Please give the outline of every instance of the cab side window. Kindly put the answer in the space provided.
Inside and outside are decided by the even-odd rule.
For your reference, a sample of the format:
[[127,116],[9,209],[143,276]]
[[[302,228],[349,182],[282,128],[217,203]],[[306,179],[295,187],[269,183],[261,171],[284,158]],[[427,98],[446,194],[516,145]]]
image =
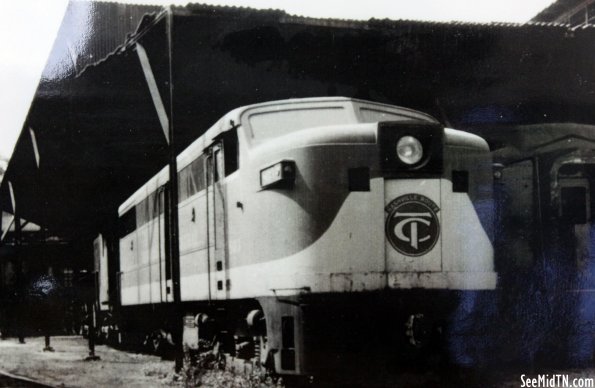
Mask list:
[[239,151],[237,131],[236,127],[219,135],[218,137],[218,141],[210,147],[210,156],[207,157],[207,165],[206,167],[211,177],[209,180],[209,185],[216,182],[238,170],[239,166]]
[[239,151],[237,130],[238,129],[234,128],[229,131],[223,134],[222,138],[222,142],[224,155],[224,164],[225,176],[228,176],[239,168]]

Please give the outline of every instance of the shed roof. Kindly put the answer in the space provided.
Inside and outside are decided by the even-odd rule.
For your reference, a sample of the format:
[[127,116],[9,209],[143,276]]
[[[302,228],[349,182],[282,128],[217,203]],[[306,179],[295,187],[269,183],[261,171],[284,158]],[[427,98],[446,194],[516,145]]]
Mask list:
[[[592,71],[595,55],[591,49],[595,29],[572,31],[563,25],[535,24],[482,24],[373,20],[363,22],[295,17],[280,11],[260,11],[251,9],[192,5],[173,8],[172,53],[174,94],[173,105],[177,151],[181,151],[225,113],[240,106],[278,99],[339,95],[373,100],[425,111],[457,129],[472,129],[475,125],[524,124],[566,121],[595,123],[595,75]],[[76,70],[57,78],[45,77],[39,86],[0,190],[0,208],[12,212],[6,182],[12,181],[22,217],[70,236],[91,235],[115,221],[119,204],[166,164],[166,144],[134,45],[138,42],[146,48],[161,96],[166,96],[169,84],[166,24],[162,14],[153,12],[141,17],[137,32],[109,51],[107,56],[76,65]],[[47,66],[53,65],[69,34],[76,33],[62,28]],[[41,163],[37,169],[30,127],[34,132]],[[104,24],[119,24],[119,18],[106,12]],[[96,31],[100,40],[108,28]]]
[[530,20],[533,22],[553,22],[559,19],[562,15],[571,10],[585,3],[585,0],[556,0],[551,4],[547,7],[538,13],[535,17]]

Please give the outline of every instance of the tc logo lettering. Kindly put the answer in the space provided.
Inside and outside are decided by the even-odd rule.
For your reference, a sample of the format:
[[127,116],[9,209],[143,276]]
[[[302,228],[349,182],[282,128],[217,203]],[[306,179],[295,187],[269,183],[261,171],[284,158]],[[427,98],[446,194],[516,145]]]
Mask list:
[[404,255],[411,256],[420,256],[429,252],[434,246],[438,239],[440,230],[438,218],[436,214],[439,210],[438,206],[431,200],[424,196],[417,194],[409,194],[396,198],[387,205],[386,210],[388,214],[386,222],[386,232],[387,238],[393,248]]

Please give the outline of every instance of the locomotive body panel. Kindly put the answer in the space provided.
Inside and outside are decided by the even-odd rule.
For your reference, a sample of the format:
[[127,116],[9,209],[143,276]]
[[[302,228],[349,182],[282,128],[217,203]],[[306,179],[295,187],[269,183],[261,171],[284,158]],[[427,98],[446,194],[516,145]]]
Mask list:
[[[279,289],[290,293],[305,289],[311,292],[341,292],[400,288],[493,289],[495,285],[488,220],[481,221],[477,211],[490,206],[491,191],[486,188],[492,180],[483,173],[490,162],[485,143],[478,137],[450,129],[445,130],[445,166],[442,175],[427,178],[393,179],[384,176],[378,163],[377,124],[353,123],[375,110],[363,103],[351,112],[345,100],[330,100],[329,110],[340,112],[346,124],[300,129],[261,142],[254,139],[254,128],[271,110],[270,104],[232,111],[178,157],[180,179],[196,179],[194,190],[179,203],[181,286],[183,301],[250,298],[274,295]],[[138,227],[135,232],[121,240],[123,304],[171,302],[168,281],[163,280],[165,269],[165,233],[163,216],[159,216]],[[425,254],[397,251],[389,240],[385,223],[387,208],[396,198],[414,194],[436,205],[437,237]],[[226,130],[225,122],[240,117],[250,122],[238,128],[239,153],[242,167],[240,171],[225,178],[223,149],[207,157],[203,150]],[[290,188],[261,189],[259,176],[261,169],[280,160],[290,160],[296,164],[295,184]],[[430,236],[406,236],[412,233],[421,233],[428,220],[424,212],[417,222],[404,221],[394,225],[409,245],[415,245]],[[165,168],[121,207],[121,212],[142,201],[143,194],[168,181]],[[369,176],[369,187],[362,191],[350,191],[350,170],[365,168]],[[464,171],[465,189],[453,193],[453,170]],[[431,122],[427,117],[407,111],[402,120],[416,119]],[[271,111],[297,119],[288,108],[280,107]],[[299,110],[313,109],[320,105],[318,100],[304,104]],[[398,123],[397,113],[386,110],[382,114]],[[484,197],[475,202],[475,187],[482,187]],[[190,178],[181,172],[190,167],[195,170]],[[322,117],[331,122],[326,110],[321,110]],[[270,129],[260,131],[260,136],[269,136]],[[455,228],[439,228],[442,224],[459,226]]]
[[[306,293],[315,293],[357,291],[368,291],[385,288],[386,278],[384,270],[384,251],[382,234],[373,232],[382,229],[382,179],[374,179],[370,182],[373,189],[369,192],[358,192],[349,194],[342,203],[341,209],[333,216],[328,227],[315,239],[312,235],[300,237],[304,247],[286,255],[279,251],[281,247],[273,247],[267,254],[281,255],[274,259],[267,260],[255,259],[253,263],[240,266],[233,266],[230,272],[232,297],[268,296]],[[270,212],[276,213],[275,201],[268,201]],[[254,244],[251,248],[246,248],[244,252],[258,252],[258,244]],[[292,216],[290,212],[279,216],[283,221]],[[308,225],[307,215],[303,215],[301,222]],[[368,236],[363,244],[361,236]],[[311,233],[304,225],[302,230]],[[379,205],[373,208],[370,204]],[[280,236],[284,230],[279,230]]]

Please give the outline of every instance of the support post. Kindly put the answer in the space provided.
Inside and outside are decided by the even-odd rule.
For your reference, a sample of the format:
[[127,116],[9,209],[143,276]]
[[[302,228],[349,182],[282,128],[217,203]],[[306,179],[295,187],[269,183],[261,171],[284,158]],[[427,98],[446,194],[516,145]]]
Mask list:
[[[51,328],[53,316],[56,313],[52,311],[53,306],[52,306],[51,302],[56,296],[49,294],[51,295],[46,295],[45,302],[45,310],[47,314],[46,321],[44,325],[44,329],[45,345],[43,349],[44,352],[54,352],[54,349],[51,345],[50,338],[51,332]],[[51,266],[48,270],[48,276],[53,282],[53,276]],[[45,233],[43,226],[42,227],[42,236],[44,247],[46,238]],[[51,290],[50,293],[55,291]]]
[[163,131],[168,145],[169,184],[169,194],[166,206],[168,238],[169,242],[167,254],[171,267],[173,299],[172,335],[174,343],[175,365],[176,373],[183,368],[183,347],[182,343],[183,315],[181,301],[180,278],[178,208],[178,182],[174,124],[173,69],[172,59],[173,55],[173,15],[171,5],[162,14],[165,18],[165,30],[167,46],[168,66],[168,95],[169,107],[164,104],[146,51],[140,43],[136,41],[136,51]]
[[[47,312],[49,313],[44,324],[43,331],[44,329],[45,345],[43,352],[48,351],[53,352],[54,350],[50,343],[50,335],[53,316],[52,311],[51,301],[55,296],[50,294],[55,291],[51,290],[49,295],[45,295],[44,306]],[[45,199],[44,190],[40,168],[40,156],[36,134],[32,127],[29,127],[29,132],[33,149],[33,155],[37,166],[36,175],[37,186],[39,189],[39,196]],[[42,250],[44,257],[44,264],[48,264],[47,256],[44,255],[47,251],[46,246],[46,221],[45,212],[42,211],[40,230],[41,243],[43,248]],[[53,274],[50,266],[48,266],[48,272],[47,276],[53,281]]]
[[44,352],[54,352],[54,348],[51,346],[50,341],[50,337],[49,333],[46,332],[45,337],[45,346],[43,349]]
[[[85,359],[85,361],[95,361],[100,360],[100,357],[95,354],[95,344],[96,322],[96,307],[97,303],[96,297],[97,293],[94,291],[94,299],[91,305],[91,315],[89,321],[89,330],[88,337],[89,355]],[[93,271],[93,282],[94,290],[97,290],[97,271]]]
[[17,331],[18,341],[21,345],[25,343],[25,336],[24,332],[25,328],[24,316],[25,306],[24,289],[22,269],[22,232],[21,227],[22,227],[20,215],[15,202],[16,202],[13,198],[13,208],[15,220],[14,222],[15,232],[15,285],[17,293],[16,301],[17,305],[16,307],[17,313],[17,324],[18,326]]
[[170,256],[172,265],[172,279],[174,303],[174,318],[173,337],[175,349],[175,369],[178,373],[183,367],[183,346],[182,342],[183,324],[183,314],[181,302],[180,273],[179,250],[178,200],[178,192],[177,157],[175,143],[173,80],[173,35],[173,14],[171,6],[167,8],[166,21],[166,30],[168,51],[169,89],[169,182],[170,186],[169,207]]

